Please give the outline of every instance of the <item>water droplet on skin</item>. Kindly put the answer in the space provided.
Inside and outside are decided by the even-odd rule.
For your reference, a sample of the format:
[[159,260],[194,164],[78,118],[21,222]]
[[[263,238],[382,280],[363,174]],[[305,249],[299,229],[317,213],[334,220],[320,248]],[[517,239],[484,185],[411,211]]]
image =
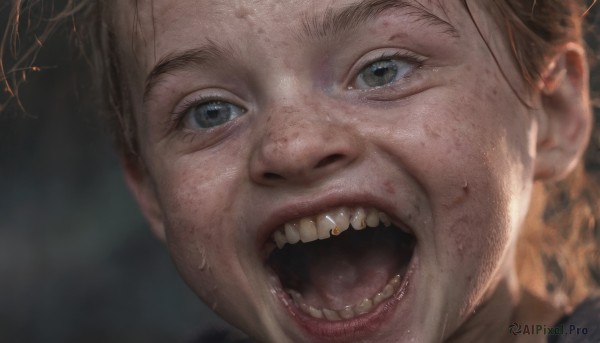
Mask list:
[[200,263],[198,266],[198,270],[203,271],[205,270],[210,271],[210,266],[206,257],[206,255],[205,251],[203,247],[199,247],[198,249],[200,257]]
[[198,268],[200,271],[204,271],[205,267],[206,269],[207,262],[205,257],[204,256],[201,258],[201,262],[199,266],[198,267]]

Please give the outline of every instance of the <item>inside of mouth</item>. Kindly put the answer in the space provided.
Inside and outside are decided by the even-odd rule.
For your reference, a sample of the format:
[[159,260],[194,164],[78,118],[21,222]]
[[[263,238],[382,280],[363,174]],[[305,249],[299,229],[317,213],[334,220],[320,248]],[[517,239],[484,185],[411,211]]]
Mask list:
[[308,243],[289,244],[272,252],[266,262],[277,274],[284,289],[300,295],[304,303],[315,308],[339,310],[373,297],[383,289],[397,275],[404,276],[414,251],[414,237],[392,226],[387,228],[381,227],[361,231],[351,230],[344,231],[340,236]]

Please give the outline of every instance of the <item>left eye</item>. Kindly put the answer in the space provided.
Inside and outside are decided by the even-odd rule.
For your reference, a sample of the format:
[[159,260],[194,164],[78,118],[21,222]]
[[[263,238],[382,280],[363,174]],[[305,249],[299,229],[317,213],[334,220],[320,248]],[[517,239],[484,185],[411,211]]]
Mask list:
[[355,87],[358,89],[366,89],[380,87],[390,84],[407,75],[415,67],[411,64],[397,59],[384,59],[372,63],[363,68],[357,76]]
[[186,124],[191,127],[197,127],[206,129],[225,124],[225,123],[238,117],[244,113],[244,110],[238,106],[227,102],[219,101],[211,101],[202,103],[190,109],[187,114]]

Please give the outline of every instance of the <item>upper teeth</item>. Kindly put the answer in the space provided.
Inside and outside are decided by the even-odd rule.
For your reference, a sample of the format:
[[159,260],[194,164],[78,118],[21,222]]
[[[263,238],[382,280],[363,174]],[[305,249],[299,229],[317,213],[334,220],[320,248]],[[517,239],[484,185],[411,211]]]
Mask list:
[[275,231],[272,237],[279,249],[283,248],[287,243],[291,244],[295,244],[301,241],[305,243],[317,240],[327,239],[332,235],[336,236],[348,229],[350,225],[356,230],[361,230],[367,227],[377,227],[381,221],[387,227],[391,225],[391,221],[388,215],[374,208],[364,208],[360,207],[352,209],[341,207],[310,217],[306,217],[286,223],[282,229]]

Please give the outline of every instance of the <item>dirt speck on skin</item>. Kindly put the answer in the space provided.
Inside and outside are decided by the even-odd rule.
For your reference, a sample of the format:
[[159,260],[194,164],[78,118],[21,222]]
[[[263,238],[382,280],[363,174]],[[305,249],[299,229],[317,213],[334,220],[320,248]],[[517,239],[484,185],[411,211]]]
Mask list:
[[470,187],[468,181],[465,180],[462,187],[463,191],[464,191],[465,195],[470,193]]
[[236,8],[234,14],[237,18],[242,19],[244,19],[253,13],[252,12],[249,8],[242,6]]
[[460,189],[454,199],[450,201],[446,204],[445,205],[446,208],[451,208],[456,206],[465,201],[468,197],[471,191],[470,186],[467,180],[464,180],[464,181],[460,187]]

